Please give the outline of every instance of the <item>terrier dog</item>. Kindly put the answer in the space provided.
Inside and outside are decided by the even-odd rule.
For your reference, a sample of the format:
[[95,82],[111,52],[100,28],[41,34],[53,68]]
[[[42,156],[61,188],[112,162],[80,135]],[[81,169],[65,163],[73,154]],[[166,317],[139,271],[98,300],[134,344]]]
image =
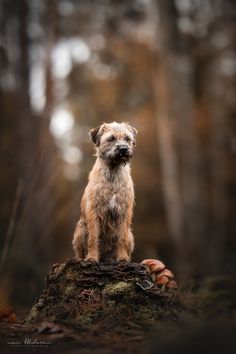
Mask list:
[[120,123],[114,122],[109,124],[105,123],[98,127],[91,130],[90,136],[96,148],[96,153],[97,159],[89,175],[88,183],[84,192],[81,203],[81,217],[76,227],[72,243],[76,256],[77,260],[94,261],[96,262],[101,261],[130,260],[134,247],[133,235],[131,229],[131,225],[134,202],[134,190],[133,183],[130,172],[130,166],[129,162],[132,157],[136,139],[137,130],[126,123]]

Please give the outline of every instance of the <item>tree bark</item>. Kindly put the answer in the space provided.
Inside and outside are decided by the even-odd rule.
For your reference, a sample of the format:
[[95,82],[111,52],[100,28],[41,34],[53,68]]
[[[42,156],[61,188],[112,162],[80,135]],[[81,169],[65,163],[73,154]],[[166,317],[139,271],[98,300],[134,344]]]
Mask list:
[[35,304],[26,320],[29,323],[38,322],[43,320],[56,321],[83,329],[99,324],[106,327],[111,322],[123,325],[127,322],[127,318],[132,318],[133,321],[139,321],[145,318],[150,320],[158,318],[160,311],[174,299],[175,290],[164,290],[160,288],[153,283],[148,269],[143,265],[135,263],[124,262],[104,263],[97,263],[79,262],[73,259],[60,264],[53,265],[52,269],[46,280],[46,285],[42,294]]

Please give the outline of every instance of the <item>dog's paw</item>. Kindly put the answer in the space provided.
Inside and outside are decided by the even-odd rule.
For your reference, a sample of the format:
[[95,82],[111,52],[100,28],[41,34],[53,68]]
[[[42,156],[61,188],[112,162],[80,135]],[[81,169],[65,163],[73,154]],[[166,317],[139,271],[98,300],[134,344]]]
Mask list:
[[98,263],[99,261],[97,257],[89,256],[88,256],[83,260],[86,262]]
[[123,253],[123,254],[118,255],[117,257],[117,261],[120,261],[118,262],[123,261],[129,262],[130,261],[130,257],[127,255]]
[[130,258],[128,257],[121,257],[123,258],[118,258],[117,261],[120,262],[129,262],[130,260]]

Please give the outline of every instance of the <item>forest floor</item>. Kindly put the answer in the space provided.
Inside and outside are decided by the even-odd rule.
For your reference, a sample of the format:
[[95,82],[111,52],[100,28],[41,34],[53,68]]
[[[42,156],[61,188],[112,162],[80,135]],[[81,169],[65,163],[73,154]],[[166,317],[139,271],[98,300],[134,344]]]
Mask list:
[[[35,322],[26,321],[16,318],[14,311],[10,308],[0,313],[0,342],[1,354],[20,352],[25,353],[33,352],[37,349],[41,353],[69,353],[91,354],[148,353],[168,354],[173,353],[189,353],[193,354],[206,353],[232,354],[236,353],[235,337],[236,329],[236,278],[223,276],[221,277],[204,279],[193,287],[189,285],[179,290],[171,297],[171,301],[164,302],[159,305],[157,315],[151,316],[147,310],[147,315],[137,316],[133,311],[121,313],[123,308],[115,309],[107,318],[102,314],[97,316],[95,320],[88,325],[76,326],[71,322],[66,323],[48,318],[41,318]],[[141,304],[136,303],[137,311]],[[132,303],[127,305],[132,309]]]

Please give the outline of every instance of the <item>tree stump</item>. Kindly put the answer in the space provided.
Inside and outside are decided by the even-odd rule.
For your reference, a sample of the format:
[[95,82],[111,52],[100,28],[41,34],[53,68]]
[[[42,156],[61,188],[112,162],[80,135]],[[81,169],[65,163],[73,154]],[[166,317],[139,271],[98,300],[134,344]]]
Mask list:
[[42,294],[34,305],[26,319],[27,323],[39,322],[44,320],[49,321],[58,322],[82,329],[86,329],[99,325],[106,328],[122,325],[130,321],[135,325],[158,318],[163,315],[163,308],[169,307],[175,296],[175,290],[164,290],[153,283],[150,273],[147,267],[140,264],[127,262],[97,263],[79,262],[74,259],[70,259],[61,264],[54,264],[51,271],[46,279],[46,284]]

